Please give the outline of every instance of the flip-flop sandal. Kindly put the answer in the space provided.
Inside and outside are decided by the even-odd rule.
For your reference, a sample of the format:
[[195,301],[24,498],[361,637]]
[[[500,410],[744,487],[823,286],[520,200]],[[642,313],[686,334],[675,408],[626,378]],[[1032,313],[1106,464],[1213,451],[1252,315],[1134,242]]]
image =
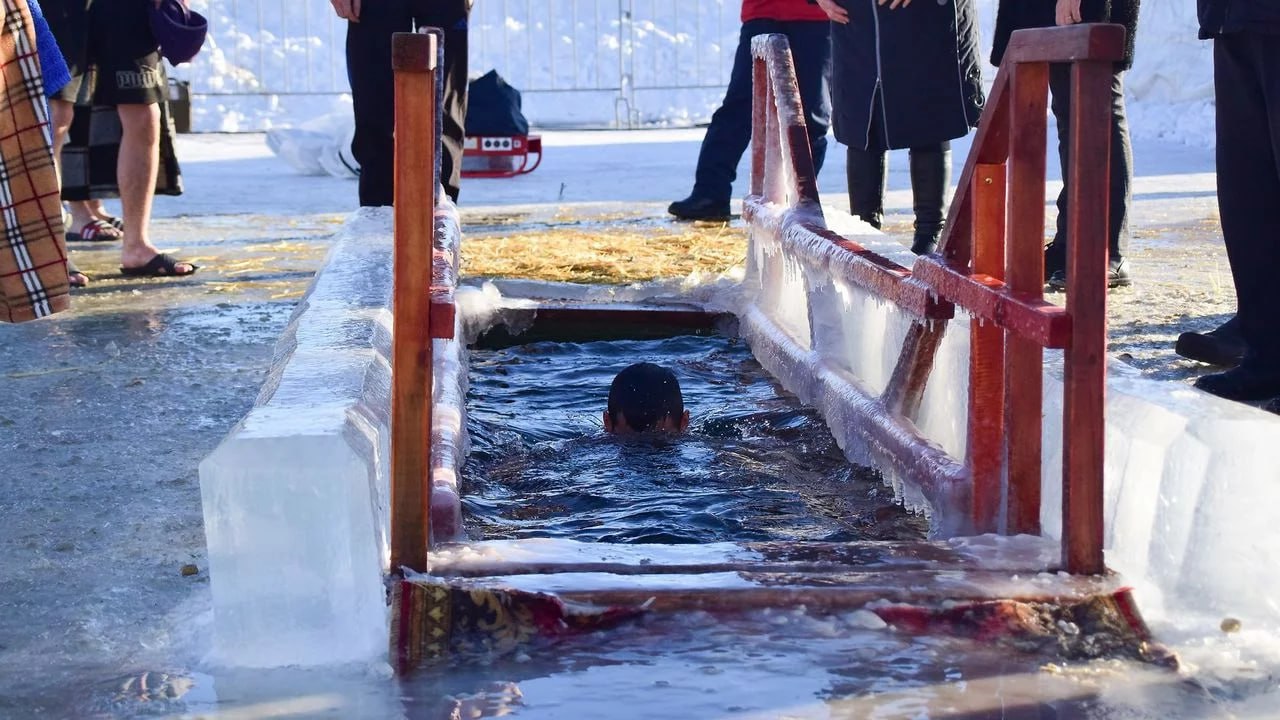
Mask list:
[[78,233],[74,232],[67,232],[66,237],[68,242],[84,241],[89,242],[111,242],[123,239],[120,231],[108,222],[96,219],[85,224]]
[[[121,274],[130,277],[180,277],[194,274],[198,266],[178,260],[165,253],[156,254],[146,265],[132,268],[120,267]],[[178,264],[187,264],[191,266],[191,271],[182,273],[177,272]]]
[[123,233],[124,227],[124,222],[122,218],[114,216],[108,216],[100,221],[105,222]]

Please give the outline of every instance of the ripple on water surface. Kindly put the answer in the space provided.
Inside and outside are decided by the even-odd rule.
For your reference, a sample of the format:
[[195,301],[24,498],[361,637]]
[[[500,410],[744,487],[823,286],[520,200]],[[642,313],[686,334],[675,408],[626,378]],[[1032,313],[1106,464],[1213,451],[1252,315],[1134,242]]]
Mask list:
[[[507,349],[472,351],[468,407],[472,452],[463,474],[468,528],[473,537],[488,539],[550,536],[610,542],[702,543],[714,541],[908,539],[925,535],[926,521],[904,513],[873,471],[849,465],[819,416],[780,389],[738,340],[688,336],[660,340],[577,343],[536,343]],[[683,435],[626,439],[604,434],[601,419],[612,377],[623,367],[643,360],[669,367],[678,375],[691,419],[690,431]]]

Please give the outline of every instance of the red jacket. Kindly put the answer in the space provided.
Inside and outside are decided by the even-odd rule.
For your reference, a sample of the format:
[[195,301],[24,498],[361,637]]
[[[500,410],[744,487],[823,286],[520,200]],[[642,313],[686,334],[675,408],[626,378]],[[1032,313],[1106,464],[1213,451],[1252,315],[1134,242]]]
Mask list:
[[742,0],[741,18],[743,22],[758,19],[769,19],[783,21],[827,21],[828,17],[818,5],[810,3],[806,0]]

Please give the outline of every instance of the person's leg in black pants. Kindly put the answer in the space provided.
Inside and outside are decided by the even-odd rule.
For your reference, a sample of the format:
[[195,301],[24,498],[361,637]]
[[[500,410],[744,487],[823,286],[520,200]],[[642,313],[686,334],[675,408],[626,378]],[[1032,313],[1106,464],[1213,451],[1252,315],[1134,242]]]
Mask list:
[[846,175],[851,215],[858,217],[876,229],[881,229],[883,222],[883,203],[887,180],[887,150],[882,120],[881,99],[877,90],[873,98],[868,131],[868,148],[847,147],[846,158]]
[[830,22],[795,21],[783,23],[783,29],[788,38],[793,58],[799,93],[804,110],[815,174],[821,171],[824,163],[832,112],[830,86],[832,69],[830,27]]
[[418,26],[439,27],[444,31],[444,69],[441,180],[446,193],[456,203],[459,195],[467,103],[468,75],[468,21],[472,0],[416,0],[415,16]]
[[[1132,152],[1126,113],[1122,70],[1113,74],[1111,92],[1110,178],[1108,242],[1110,267],[1109,288],[1130,285],[1127,267],[1122,264],[1127,243],[1129,206],[1131,201],[1132,171]],[[1069,166],[1071,75],[1069,64],[1054,64],[1050,69],[1051,108],[1057,122],[1058,150],[1065,185],[1057,199],[1057,230],[1053,242],[1045,249],[1045,275],[1054,287],[1065,288],[1066,249],[1071,241],[1066,232],[1067,212],[1067,170]]]
[[1217,136],[1217,180],[1221,224],[1237,293],[1239,327],[1248,349],[1240,366],[1222,373],[1202,376],[1195,386],[1228,399],[1254,401],[1280,397],[1280,307],[1273,289],[1280,272],[1280,239],[1276,233],[1276,207],[1280,200],[1280,41],[1273,37],[1249,32],[1221,36],[1214,41]]
[[360,21],[348,23],[346,50],[349,81],[352,91],[355,131],[352,147],[353,156],[360,165],[359,198],[361,206],[389,206],[393,204],[394,140],[394,85],[391,64],[391,38],[393,33],[411,30],[411,18],[404,0],[389,0],[385,2],[367,2],[363,4]]
[[441,159],[441,178],[447,194],[456,201],[458,196],[466,102],[467,44],[466,22],[470,3],[466,0],[439,2],[424,0],[387,0],[363,3],[359,23],[349,23],[346,47],[349,79],[352,90],[355,130],[352,146],[353,155],[360,165],[359,197],[361,206],[387,206],[393,203],[394,145],[394,83],[391,65],[391,38],[394,33],[412,31],[415,19],[419,24],[441,27],[445,30],[443,155]]
[[738,164],[750,141],[752,116],[752,71],[751,38],[759,34],[781,31],[781,23],[766,19],[747,20],[742,26],[726,93],[721,105],[713,114],[702,143],[696,167],[694,188],[690,197],[670,204],[669,213],[681,219],[728,219],[730,198]]

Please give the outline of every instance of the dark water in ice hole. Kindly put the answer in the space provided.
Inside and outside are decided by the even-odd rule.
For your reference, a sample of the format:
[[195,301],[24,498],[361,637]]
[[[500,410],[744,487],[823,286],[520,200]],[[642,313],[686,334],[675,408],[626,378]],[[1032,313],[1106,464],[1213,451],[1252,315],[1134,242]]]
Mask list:
[[[927,522],[893,504],[892,493],[872,471],[848,464],[820,417],[783,391],[752,357],[744,342],[728,338],[684,336],[659,340],[532,344],[499,350],[473,350],[467,407],[472,452],[464,469],[462,490],[468,533],[475,539],[554,537],[616,543],[700,543],[720,541],[795,540],[845,541],[920,538],[927,533]],[[692,425],[684,435],[625,439],[603,433],[601,417],[612,378],[622,367],[645,360],[672,368],[680,380]]]

